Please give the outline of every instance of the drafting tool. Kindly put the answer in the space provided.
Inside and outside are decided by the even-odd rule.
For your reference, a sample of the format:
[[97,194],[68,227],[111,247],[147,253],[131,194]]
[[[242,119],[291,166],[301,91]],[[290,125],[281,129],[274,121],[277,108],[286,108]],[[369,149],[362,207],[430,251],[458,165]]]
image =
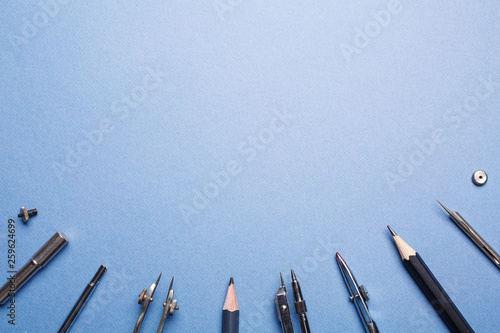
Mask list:
[[150,288],[148,290],[144,289],[143,290],[139,296],[139,300],[138,303],[142,305],[139,317],[137,321],[133,332],[135,333],[139,332],[148,309],[150,304],[153,300],[153,297],[160,280],[162,274],[160,274],[156,282],[156,283],[151,284]]
[[280,271],[281,281],[281,285],[278,290],[276,294],[275,300],[275,304],[279,321],[280,321],[282,327],[283,333],[294,333],[293,326],[291,316],[290,309],[287,292],[281,272]]
[[388,228],[393,238],[397,248],[402,258],[403,264],[443,321],[447,326],[451,332],[464,333],[470,333],[474,332],[473,330],[452,301],[425,263],[418,253],[412,248],[388,226]]
[[295,302],[294,303],[296,312],[299,316],[300,324],[302,333],[310,333],[309,325],[306,313],[307,309],[305,301],[303,298],[300,286],[295,274],[292,268],[291,272],[292,284],[293,293]]
[[239,333],[239,310],[233,278],[231,276],[227,292],[225,302],[223,308],[223,312],[222,333]]
[[164,308],[159,326],[157,332],[158,333],[162,333],[168,315],[173,316],[175,310],[179,310],[179,307],[177,305],[177,299],[173,299],[174,295],[174,290],[172,289],[174,280],[173,276],[170,284],[169,289],[165,303],[163,303]]
[[350,294],[350,300],[354,303],[366,332],[369,333],[378,333],[379,331],[375,322],[371,317],[366,303],[369,299],[367,290],[365,289],[363,285],[359,285],[350,269],[344,260],[339,253],[336,253],[336,258],[341,272],[345,282],[348,290]]
[[0,305],[3,305],[9,299],[32,277],[52,259],[68,242],[68,241],[64,234],[60,232],[56,232],[32,257],[21,269],[9,277],[7,283],[0,288]]
[[500,267],[500,255],[479,235],[468,223],[459,213],[455,211],[451,211],[438,201],[436,200],[446,211],[454,222],[483,252],[499,269]]
[[95,289],[97,285],[103,276],[107,269],[107,266],[101,265],[97,272],[90,282],[84,290],[80,297],[72,309],[59,331],[59,333],[64,333],[68,331],[85,305]]

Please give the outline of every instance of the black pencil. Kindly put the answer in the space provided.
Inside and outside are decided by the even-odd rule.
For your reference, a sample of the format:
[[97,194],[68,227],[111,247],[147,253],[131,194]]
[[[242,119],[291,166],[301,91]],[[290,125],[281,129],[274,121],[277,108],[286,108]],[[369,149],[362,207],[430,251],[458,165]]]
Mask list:
[[388,228],[392,235],[398,250],[403,260],[403,264],[443,321],[447,326],[451,332],[464,333],[473,333],[474,331],[470,326],[434,276],[418,253],[404,241],[388,226]]
[[231,277],[228,288],[225,301],[223,308],[223,314],[222,333],[239,333],[239,311],[233,278]]

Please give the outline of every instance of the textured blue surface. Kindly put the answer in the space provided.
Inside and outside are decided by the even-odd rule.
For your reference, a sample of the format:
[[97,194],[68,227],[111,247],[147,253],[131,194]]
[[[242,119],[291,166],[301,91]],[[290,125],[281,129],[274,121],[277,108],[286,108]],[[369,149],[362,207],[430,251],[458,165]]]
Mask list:
[[[171,275],[175,275],[174,288],[181,308],[167,324],[168,332],[218,332],[221,326],[221,310],[229,277],[235,278],[241,313],[241,332],[280,332],[272,302],[282,270],[291,292],[289,270],[294,267],[308,306],[311,329],[315,332],[362,332],[362,327],[332,254],[338,250],[370,293],[369,309],[382,332],[448,332],[404,268],[385,225],[390,224],[424,259],[476,332],[494,332],[499,326],[500,272],[450,220],[434,199],[461,213],[494,248],[500,249],[499,207],[500,3],[496,1],[469,2],[315,1],[188,1],[174,0],[137,2],[63,1],[43,9],[39,3],[4,3],[0,12],[0,169],[2,177],[0,213],[0,276],[7,277],[7,222],[22,205],[39,208],[39,214],[26,225],[17,223],[17,269],[58,229],[67,235],[70,244],[16,296],[16,326],[9,325],[5,306],[0,309],[0,332],[55,332],[101,263],[109,270],[71,332],[131,332],[140,311],[136,296],[163,272],[163,278],[142,329],[144,333],[156,331]],[[484,187],[473,186],[470,177],[476,169],[484,169],[491,178]]]

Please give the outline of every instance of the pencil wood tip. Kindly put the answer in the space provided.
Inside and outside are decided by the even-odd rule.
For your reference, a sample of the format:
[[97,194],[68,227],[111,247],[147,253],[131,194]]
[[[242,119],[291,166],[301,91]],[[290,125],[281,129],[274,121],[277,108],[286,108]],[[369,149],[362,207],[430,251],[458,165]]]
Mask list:
[[226,298],[224,303],[223,310],[234,311],[239,310],[236,294],[233,278],[230,278],[230,283],[227,290]]

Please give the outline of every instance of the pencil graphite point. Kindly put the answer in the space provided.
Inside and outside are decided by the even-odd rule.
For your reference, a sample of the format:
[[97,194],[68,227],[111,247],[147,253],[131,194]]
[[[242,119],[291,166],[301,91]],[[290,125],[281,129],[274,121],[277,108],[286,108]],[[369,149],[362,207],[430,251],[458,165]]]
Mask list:
[[234,280],[231,276],[229,283],[223,308],[223,310],[227,310],[232,312],[238,310],[239,310],[237,300],[235,288],[234,284]]
[[284,286],[284,282],[283,277],[281,272],[280,270],[280,274],[282,286]]
[[387,226],[392,236],[399,253],[400,253],[402,259],[405,260],[409,260],[410,255],[411,256],[416,255],[416,251],[412,248],[399,236],[398,236],[390,226]]
[[296,276],[293,269],[291,269],[291,275],[292,281],[295,281],[296,280]]

